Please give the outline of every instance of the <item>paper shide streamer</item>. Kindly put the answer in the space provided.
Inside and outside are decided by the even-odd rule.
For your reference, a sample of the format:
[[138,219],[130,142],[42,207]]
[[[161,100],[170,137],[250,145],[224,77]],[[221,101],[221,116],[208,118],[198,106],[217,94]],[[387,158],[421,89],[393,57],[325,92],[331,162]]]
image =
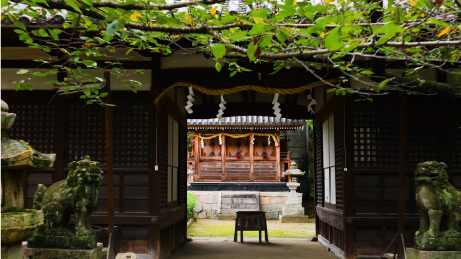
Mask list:
[[222,116],[224,113],[225,108],[226,110],[225,104],[227,104],[227,103],[224,99],[222,94],[221,96],[221,103],[219,105],[220,108],[217,115],[216,115],[218,119],[218,121],[222,122],[221,121],[223,120]]
[[274,98],[272,102],[273,106],[274,113],[276,122],[280,122],[281,115],[280,111],[282,110],[279,108],[280,104],[278,101],[279,93],[275,93],[277,94],[274,94]]
[[219,144],[221,147],[222,143],[222,134],[220,134],[219,137]]
[[309,112],[313,114],[314,112],[313,107],[311,107],[317,104],[316,100],[312,97],[312,94],[310,94],[307,96],[308,112]]
[[189,91],[189,95],[187,96],[188,102],[187,100],[185,108],[186,110],[189,114],[193,113],[192,109],[190,108],[194,105],[192,103],[195,99],[192,97],[194,96],[193,89],[192,87],[188,87]]

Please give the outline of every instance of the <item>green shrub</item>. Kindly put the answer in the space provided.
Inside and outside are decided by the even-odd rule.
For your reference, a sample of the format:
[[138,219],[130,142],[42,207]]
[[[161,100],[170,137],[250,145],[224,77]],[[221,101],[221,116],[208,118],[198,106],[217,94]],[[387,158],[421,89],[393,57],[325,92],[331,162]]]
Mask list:
[[193,216],[194,206],[195,208],[197,198],[196,197],[196,196],[190,193],[187,193],[187,218],[188,220],[192,218]]

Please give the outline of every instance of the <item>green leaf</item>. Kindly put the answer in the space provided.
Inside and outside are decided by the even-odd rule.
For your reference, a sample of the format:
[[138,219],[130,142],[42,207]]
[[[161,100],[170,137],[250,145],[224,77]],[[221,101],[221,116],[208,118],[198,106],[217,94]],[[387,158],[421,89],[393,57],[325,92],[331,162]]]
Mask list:
[[219,73],[221,70],[221,64],[218,62],[216,62],[215,67],[215,68]]
[[70,6],[76,11],[79,13],[83,13],[82,12],[75,1],[73,0],[65,0],[66,3]]
[[256,23],[252,28],[249,33],[249,35],[253,35],[260,34],[264,32],[268,31],[274,28],[273,26],[269,26],[262,23]]
[[328,50],[333,51],[334,51],[338,50],[344,46],[344,44],[345,43],[341,42],[341,36],[340,29],[341,31],[341,26],[338,26],[329,32],[327,36],[325,38],[325,46]]
[[374,73],[370,70],[364,70],[360,72],[360,74],[369,75],[373,75]]
[[21,22],[17,20],[14,19],[12,15],[8,15],[8,17],[13,24],[23,30],[26,31],[26,29],[25,25]]
[[83,92],[85,96],[89,97],[91,93],[91,92],[90,88],[87,88],[83,89]]
[[224,44],[220,43],[214,45],[211,47],[214,56],[217,60],[223,58],[226,53],[226,48]]
[[1,3],[1,7],[2,9],[8,5],[8,0],[2,0]]
[[276,35],[276,36],[279,41],[279,42],[283,43],[287,40],[288,36],[284,32],[283,30],[279,30]]
[[251,41],[247,48],[247,55],[250,60],[251,61],[255,60],[255,59],[254,55],[258,47],[257,43],[256,46],[253,41]]
[[136,92],[138,91],[136,87],[132,86],[132,88],[131,88],[134,93],[138,93]]
[[59,29],[48,29],[49,34],[56,40],[59,40],[59,35],[61,32],[61,30]]
[[102,94],[101,92],[99,96],[102,97],[102,98],[107,96],[108,94],[108,92],[102,92]]
[[86,68],[92,68],[97,67],[97,62],[96,62],[92,60],[83,60],[82,63],[86,66],[88,67]]
[[111,22],[107,27],[106,31],[106,35],[107,37],[111,37],[118,29],[119,21],[117,20],[115,20]]
[[93,100],[87,100],[86,103],[88,105],[92,104],[93,102]]

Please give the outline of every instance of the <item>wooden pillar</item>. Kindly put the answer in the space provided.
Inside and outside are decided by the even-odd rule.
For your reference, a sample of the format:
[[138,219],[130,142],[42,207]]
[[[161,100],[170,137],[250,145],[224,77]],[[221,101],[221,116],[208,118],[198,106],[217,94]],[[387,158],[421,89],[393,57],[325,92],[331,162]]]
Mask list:
[[200,178],[199,168],[200,154],[200,148],[201,148],[199,143],[200,141],[200,137],[195,137],[194,145],[195,149],[195,171],[196,179],[193,180],[199,180]]
[[253,140],[254,142],[254,137],[252,134],[250,137],[250,145],[249,149],[250,157],[250,177],[249,175],[250,181],[252,181],[254,180],[254,145]]
[[222,180],[225,181],[226,179],[225,167],[226,149],[226,137],[224,136],[222,136],[221,153],[221,164],[222,176]]
[[276,176],[278,181],[280,181],[280,169],[281,167],[280,162],[281,164],[280,155],[280,131],[277,131],[276,133],[276,137],[278,145],[277,147],[276,145],[276,156],[277,172],[277,176]]

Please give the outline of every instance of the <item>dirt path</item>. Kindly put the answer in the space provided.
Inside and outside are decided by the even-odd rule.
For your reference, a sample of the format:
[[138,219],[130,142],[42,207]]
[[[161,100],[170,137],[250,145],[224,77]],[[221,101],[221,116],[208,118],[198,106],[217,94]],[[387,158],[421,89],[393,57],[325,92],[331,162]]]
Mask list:
[[[188,230],[188,236],[193,237],[233,237],[235,222],[233,221],[210,220],[206,219],[199,219],[196,223],[195,221]],[[269,238],[271,237],[294,238],[308,238],[315,235],[315,223],[281,223],[277,220],[268,220],[267,222]],[[249,231],[244,233],[244,237],[254,237],[258,236],[258,231]]]

